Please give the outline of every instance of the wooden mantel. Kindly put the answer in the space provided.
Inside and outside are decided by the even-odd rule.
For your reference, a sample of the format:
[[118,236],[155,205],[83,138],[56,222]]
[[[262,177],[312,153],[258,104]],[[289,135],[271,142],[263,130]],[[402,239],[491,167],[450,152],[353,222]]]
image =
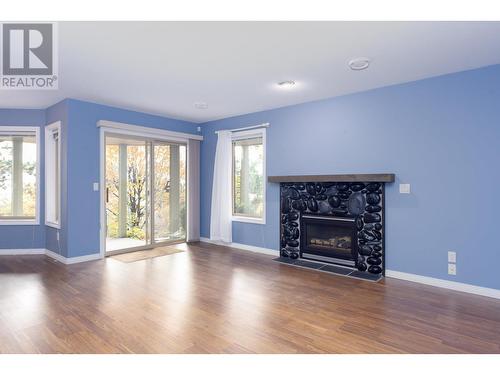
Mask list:
[[377,174],[347,174],[325,175],[298,175],[276,176],[268,176],[268,181],[273,183],[288,182],[386,182],[390,183],[395,181],[395,174],[389,173],[381,173]]

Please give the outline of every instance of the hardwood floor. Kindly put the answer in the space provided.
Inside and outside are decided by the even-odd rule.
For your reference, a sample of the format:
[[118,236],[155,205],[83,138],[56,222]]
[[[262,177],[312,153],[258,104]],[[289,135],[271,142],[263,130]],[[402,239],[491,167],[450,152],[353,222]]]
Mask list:
[[269,256],[202,243],[177,245],[186,252],[132,263],[124,263],[111,259],[65,266],[43,256],[0,256],[0,353],[405,353],[500,353],[500,301],[392,279],[374,283],[296,268],[273,262]]

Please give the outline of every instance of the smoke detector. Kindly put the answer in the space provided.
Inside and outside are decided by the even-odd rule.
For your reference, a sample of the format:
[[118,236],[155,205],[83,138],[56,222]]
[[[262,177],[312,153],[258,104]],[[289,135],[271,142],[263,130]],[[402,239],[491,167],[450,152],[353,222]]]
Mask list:
[[369,58],[363,57],[358,57],[360,58],[355,58],[349,61],[348,64],[351,70],[353,70],[357,71],[367,69],[369,66],[371,61]]

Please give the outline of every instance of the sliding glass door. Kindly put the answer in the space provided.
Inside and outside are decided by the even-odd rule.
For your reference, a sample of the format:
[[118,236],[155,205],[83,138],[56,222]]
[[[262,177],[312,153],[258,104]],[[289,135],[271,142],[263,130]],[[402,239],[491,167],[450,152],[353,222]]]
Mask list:
[[186,145],[180,144],[158,142],[154,140],[118,135],[106,135],[106,252],[120,252],[151,247],[156,244],[185,240],[186,214]]
[[155,142],[153,145],[153,203],[153,241],[157,243],[159,242],[184,240],[186,236],[186,146],[177,144]]

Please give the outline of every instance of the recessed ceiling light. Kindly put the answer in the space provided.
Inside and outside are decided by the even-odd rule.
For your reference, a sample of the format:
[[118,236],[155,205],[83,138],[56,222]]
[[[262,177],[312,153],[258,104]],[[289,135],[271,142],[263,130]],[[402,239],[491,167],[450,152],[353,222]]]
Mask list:
[[357,58],[350,60],[348,64],[351,69],[354,70],[363,70],[368,68],[370,64],[371,60],[369,58],[363,57],[359,57],[361,58]]
[[208,104],[205,102],[195,102],[194,105],[195,108],[198,109],[206,109],[208,108]]
[[277,85],[281,88],[287,88],[285,89],[292,88],[294,85],[295,87],[296,82],[292,80],[288,80],[286,81],[278,82]]

